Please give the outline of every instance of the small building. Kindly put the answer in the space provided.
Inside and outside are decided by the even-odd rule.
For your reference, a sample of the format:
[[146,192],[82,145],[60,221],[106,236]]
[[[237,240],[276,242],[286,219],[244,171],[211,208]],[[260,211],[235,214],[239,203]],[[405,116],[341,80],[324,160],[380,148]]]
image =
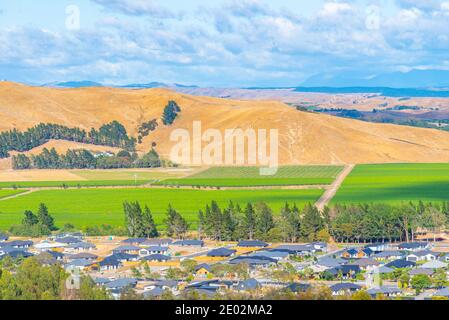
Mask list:
[[432,297],[439,297],[448,298],[449,300],[449,287],[444,287],[446,288],[443,288],[435,292]]
[[204,245],[204,241],[200,240],[178,240],[180,241],[173,242],[172,245],[175,246],[184,246],[199,247],[203,247]]
[[101,271],[115,270],[119,269],[122,265],[122,263],[111,256],[110,256],[108,257],[107,257],[103,260],[99,262],[99,266]]
[[371,250],[372,252],[376,254],[382,252],[386,251],[390,248],[390,244],[388,243],[372,243],[374,244],[369,244],[364,247],[367,248]]
[[129,238],[122,241],[122,243],[126,245],[133,245],[138,246],[147,241],[149,240],[146,238]]
[[355,265],[343,265],[330,269],[324,272],[328,273],[334,277],[336,277],[341,276],[343,280],[344,279],[349,279],[354,278],[357,274],[361,272],[361,268],[359,266]]
[[259,256],[263,256],[275,259],[279,261],[287,259],[290,255],[289,253],[282,250],[265,250],[263,251],[258,251],[257,254]]
[[399,259],[388,263],[388,264],[385,265],[386,267],[399,269],[404,268],[410,268],[415,266],[416,264],[416,263],[412,261],[408,261],[405,259]]
[[362,289],[363,288],[359,285],[354,283],[340,283],[330,286],[330,288],[331,292],[332,290],[332,295],[337,296],[345,295],[347,294],[351,294],[358,291]]
[[405,257],[405,254],[401,251],[396,250],[393,250],[389,251],[384,251],[377,253],[372,256],[373,259],[378,260],[396,260],[401,259]]
[[251,278],[251,279],[246,280],[238,282],[238,283],[233,286],[233,289],[237,291],[250,291],[258,289],[261,287],[260,283],[255,279]]
[[139,252],[140,248],[140,247],[132,245],[123,245],[116,248],[112,251],[114,254],[119,253],[133,254],[137,254]]
[[68,245],[77,243],[82,242],[82,239],[78,237],[71,236],[68,236],[64,237],[55,239],[55,242]]
[[140,258],[140,260],[144,261],[153,262],[165,262],[170,260],[171,259],[169,256],[160,254],[152,254]]
[[414,251],[419,251],[427,249],[431,246],[430,245],[428,242],[411,242],[407,243],[402,243],[398,246],[399,250]]
[[166,239],[148,239],[144,242],[139,244],[141,245],[139,246],[145,247],[156,246],[167,247],[173,243],[173,240],[168,238],[164,238]]
[[158,254],[161,255],[167,255],[169,250],[169,248],[168,247],[154,246],[149,246],[151,247],[144,248],[139,250],[139,254],[141,257],[145,256]]
[[373,297],[374,298],[378,296],[378,295],[382,295],[386,297],[397,297],[402,295],[402,290],[397,287],[392,287],[382,286],[380,287],[374,288],[367,290],[367,293]]
[[104,285],[108,290],[117,290],[121,291],[127,288],[135,288],[138,282],[137,279],[131,278],[121,278],[109,282]]
[[269,244],[265,242],[257,240],[243,240],[245,241],[240,241],[237,246],[239,247],[254,248],[263,248],[268,247]]
[[47,251],[48,254],[52,256],[55,260],[60,261],[64,260],[65,256],[64,254],[56,251]]
[[45,242],[38,243],[34,245],[34,248],[39,251],[42,252],[51,251],[57,249],[65,248],[68,245],[61,243],[51,243],[47,241],[43,241]]
[[358,250],[354,248],[350,248],[342,252],[341,257],[347,259],[352,259],[357,258]]
[[197,266],[196,265],[194,273],[196,277],[205,278],[211,273],[211,266],[207,264],[201,264]]
[[311,285],[307,283],[291,283],[285,288],[288,290],[289,290],[294,293],[301,293],[305,292],[311,288]]
[[69,268],[73,270],[75,268],[80,269],[78,270],[83,270],[93,265],[94,263],[93,261],[84,259],[79,259],[77,260],[73,260],[68,263],[67,262],[66,268]]
[[380,265],[381,264],[377,261],[369,258],[362,258],[351,263],[352,265],[356,265],[360,267],[360,269],[370,271],[368,270],[372,270],[376,267]]
[[135,254],[121,253],[115,253],[109,257],[111,257],[111,258],[121,262],[123,263],[124,262],[137,261],[139,258],[139,256]]
[[420,251],[412,252],[406,256],[406,260],[409,261],[417,262],[420,261],[432,261],[437,259],[439,255],[438,253],[433,252],[429,250],[424,250]]
[[257,267],[255,266],[266,267],[272,265],[278,264],[278,260],[268,257],[264,256],[252,255],[250,256],[241,256],[234,258],[228,262],[230,263],[228,264],[247,264],[251,267]]
[[214,249],[208,252],[207,255],[209,257],[229,257],[233,256],[236,252],[236,250],[234,250],[226,248],[216,248],[218,249]]
[[33,242],[30,240],[13,240],[15,241],[6,242],[2,243],[2,246],[6,246],[17,249],[27,249],[33,246]]
[[96,247],[94,244],[85,242],[80,242],[76,243],[68,244],[66,248],[67,251],[76,252],[80,252],[91,251],[96,249]]
[[444,262],[437,260],[432,260],[427,262],[421,266],[423,268],[435,270],[433,269],[440,269],[447,268],[448,264]]
[[416,268],[418,269],[414,269],[409,272],[410,276],[420,275],[424,275],[431,276],[434,274],[434,270],[433,269],[421,268]]
[[346,263],[347,261],[341,258],[324,257],[319,259],[318,258],[317,265],[319,265],[328,268],[333,268],[338,267]]
[[98,259],[98,256],[94,254],[86,252],[82,252],[80,253],[74,254],[67,257],[68,260],[76,260],[81,259],[90,260],[92,261]]

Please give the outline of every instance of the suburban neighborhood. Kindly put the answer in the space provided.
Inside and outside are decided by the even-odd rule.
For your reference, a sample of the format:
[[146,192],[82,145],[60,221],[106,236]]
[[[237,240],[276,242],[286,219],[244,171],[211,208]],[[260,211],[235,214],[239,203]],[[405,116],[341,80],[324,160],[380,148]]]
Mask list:
[[425,300],[449,298],[448,270],[449,262],[449,246],[443,242],[422,242],[351,244],[345,245],[320,242],[293,244],[272,244],[256,240],[248,240],[237,242],[222,242],[198,240],[180,240],[165,238],[86,237],[80,233],[64,233],[37,240],[11,239],[5,235],[0,235],[0,258],[2,264],[7,260],[24,260],[32,257],[45,266],[59,265],[69,273],[71,282],[75,287],[81,276],[89,276],[96,286],[104,288],[112,299],[123,299],[125,295],[140,299],[154,300],[171,299],[223,299],[232,297],[242,299],[285,298],[289,295],[303,295],[304,299],[315,294],[328,295],[328,299],[346,299],[361,300],[378,299]]

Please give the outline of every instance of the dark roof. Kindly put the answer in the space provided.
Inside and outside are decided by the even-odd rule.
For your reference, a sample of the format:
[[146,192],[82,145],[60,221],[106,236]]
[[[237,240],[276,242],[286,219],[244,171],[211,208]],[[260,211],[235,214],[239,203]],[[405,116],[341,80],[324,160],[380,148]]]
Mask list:
[[140,244],[148,240],[147,238],[130,238],[123,240],[122,243],[131,244],[137,243]]
[[84,267],[92,265],[93,263],[92,261],[84,259],[75,259],[77,260],[73,260],[67,265],[79,267]]
[[48,251],[46,252],[52,256],[52,257],[56,259],[60,259],[64,258],[65,255],[62,253],[55,251]]
[[414,275],[429,275],[429,276],[434,274],[434,270],[432,269],[422,268],[418,268],[410,271],[409,274],[413,276]]
[[6,242],[2,243],[2,246],[19,247],[28,247],[33,245],[33,242],[30,240],[13,240],[15,241]]
[[117,259],[112,256],[108,256],[110,257],[107,257],[103,260],[99,262],[99,265],[102,266],[120,266],[121,264],[121,262],[117,260]]
[[412,267],[416,265],[416,263],[411,261],[408,261],[404,259],[397,259],[385,265],[386,267],[393,268],[403,268]]
[[136,280],[138,279],[130,278],[122,278],[120,279],[114,280],[109,282],[105,284],[105,287],[111,289],[122,289],[128,287],[135,287],[138,281]]
[[375,296],[378,294],[395,294],[403,292],[397,287],[380,287],[378,288],[374,288],[367,290],[367,293],[373,296]]
[[351,249],[347,249],[347,250],[343,252],[346,253],[347,253],[351,255],[355,255],[359,252],[355,249],[353,248],[349,248]]
[[173,243],[172,244],[172,245],[179,246],[202,246],[204,245],[204,241],[200,240],[180,240]]
[[260,283],[255,279],[249,279],[247,280],[241,281],[235,285],[236,290],[253,290],[257,289],[261,287]]
[[360,272],[361,270],[359,266],[355,265],[341,265],[328,270],[325,272],[328,272],[334,275],[338,275],[340,273],[343,275],[347,275],[351,273],[353,273],[355,274]]
[[219,248],[212,250],[207,253],[207,256],[214,257],[227,257],[232,256],[235,252],[236,254],[236,250],[232,250],[227,248]]
[[351,263],[353,265],[357,265],[361,267],[371,266],[375,266],[379,265],[379,262],[376,261],[369,258],[362,258],[364,259],[359,259]]
[[16,249],[5,253],[6,254],[0,257],[2,258],[6,256],[10,256],[12,258],[26,258],[34,256],[35,255],[31,253],[26,251]]
[[211,266],[207,264],[200,264],[195,267],[195,272],[196,272],[201,269],[203,268],[208,271],[210,272],[211,270]]
[[179,283],[178,281],[174,280],[157,280],[153,282],[154,286],[163,287],[175,288],[178,287]]
[[148,261],[169,261],[171,258],[168,256],[160,254],[153,254],[141,258],[141,260]]
[[331,286],[330,285],[330,289],[334,292],[338,292],[343,290],[345,291],[350,290],[348,291],[353,291],[360,290],[362,287],[360,285],[353,283],[338,283]]
[[439,290],[432,295],[435,297],[449,297],[449,287],[446,287],[444,288],[440,290]]
[[322,266],[329,267],[331,267],[330,268],[339,266],[345,264],[347,260],[342,259],[340,258],[325,257],[318,259],[317,265],[318,264]]
[[277,260],[269,257],[263,256],[259,256],[253,255],[255,256],[240,256],[233,259],[228,262],[231,264],[247,263],[250,265],[264,265],[278,262]]
[[0,241],[7,241],[9,238],[9,236],[5,234],[1,233],[0,234]]
[[94,254],[85,252],[81,252],[83,253],[80,253],[68,256],[68,258],[73,260],[80,259],[94,260],[98,258],[98,256]]
[[149,297],[157,297],[161,296],[164,292],[164,291],[165,290],[160,287],[155,287],[154,289],[147,291],[146,291],[143,293],[144,297],[148,298]]
[[256,240],[243,240],[245,241],[240,241],[238,244],[239,247],[267,247],[268,245],[267,243],[262,241]]
[[140,250],[146,250],[154,252],[165,252],[169,250],[169,248],[168,247],[156,246],[151,246],[147,247]]
[[304,292],[308,290],[311,286],[310,284],[306,283],[291,283],[285,288],[291,291],[296,293],[300,292]]
[[406,255],[401,251],[395,250],[391,250],[389,251],[383,251],[375,254],[374,257],[377,258],[386,258],[394,256],[402,256]]
[[110,258],[120,261],[124,261],[122,260],[128,261],[139,258],[138,257],[138,255],[125,253],[119,252],[120,253],[115,253],[109,257],[112,257]]
[[82,240],[80,238],[71,236],[65,236],[67,237],[59,238],[55,241],[57,242],[60,243],[70,244],[82,242]]
[[140,247],[132,245],[123,245],[118,247],[117,246],[114,250],[113,248],[113,252],[118,252],[133,251],[137,251],[141,249]]
[[160,246],[166,244],[170,244],[174,241],[171,239],[165,238],[167,239],[148,239],[144,242],[140,244],[143,246]]
[[72,243],[67,246],[67,248],[77,249],[82,248],[86,249],[95,248],[95,245],[91,243],[83,242],[78,242],[76,243]]
[[432,251],[427,249],[428,250],[424,250],[416,252],[412,252],[408,254],[408,256],[412,255],[416,255],[418,257],[422,257],[428,255],[432,255],[436,257],[439,256],[439,253],[433,252]]
[[423,247],[425,247],[429,244],[425,242],[410,242],[408,243],[403,243],[399,245],[399,248],[402,249],[415,249]]
[[306,244],[304,245],[281,245],[274,248],[271,250],[283,251],[285,250],[293,253],[304,252],[309,252],[314,251],[316,250],[314,246],[311,244]]

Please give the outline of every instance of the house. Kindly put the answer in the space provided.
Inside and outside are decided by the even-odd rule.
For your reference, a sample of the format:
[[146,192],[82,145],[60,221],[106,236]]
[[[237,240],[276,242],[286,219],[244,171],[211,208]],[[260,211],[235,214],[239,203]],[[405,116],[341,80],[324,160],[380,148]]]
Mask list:
[[331,286],[330,287],[331,292],[332,290],[332,295],[337,296],[345,295],[347,294],[351,294],[358,291],[362,289],[362,287],[361,286],[354,283],[338,283]]
[[311,243],[311,246],[313,246],[317,252],[327,252],[327,243],[323,242],[315,242]]
[[217,248],[219,249],[214,249],[208,252],[207,255],[209,257],[229,257],[233,256],[236,252],[236,250],[234,250],[226,248]]
[[103,260],[99,262],[99,266],[101,271],[115,270],[119,269],[122,265],[122,263],[111,256],[110,256],[108,257],[107,257]]
[[427,262],[421,266],[422,268],[431,269],[440,269],[445,268],[449,265],[447,263],[437,260],[434,260]]
[[98,286],[102,286],[106,284],[107,283],[111,282],[113,280],[111,280],[107,278],[96,278],[94,279],[93,279],[95,284]]
[[277,260],[272,258],[263,256],[254,255],[252,256],[240,256],[233,259],[229,261],[229,264],[238,264],[245,263],[252,267],[259,266],[264,266],[264,267],[276,264],[279,262]]
[[285,288],[288,290],[289,290],[294,293],[305,292],[311,288],[311,285],[307,283],[291,283]]
[[66,264],[66,268],[72,268],[70,269],[77,268],[80,270],[83,270],[93,265],[94,263],[93,261],[84,259],[76,259],[78,260],[73,260]]
[[254,248],[263,248],[268,246],[268,243],[262,241],[256,240],[243,240],[245,241],[240,241],[237,246],[239,247]]
[[0,259],[2,259],[7,256],[8,256],[14,259],[21,258],[28,258],[33,256],[35,255],[31,253],[20,249],[12,248],[4,248],[0,249]]
[[68,245],[61,243],[51,243],[47,241],[45,241],[34,245],[34,248],[41,252],[49,251],[66,247]]
[[181,241],[177,241],[171,244],[174,246],[188,246],[199,247],[203,247],[204,245],[204,241],[200,240],[179,240]]
[[193,282],[184,289],[188,290],[192,290],[192,289],[204,294],[208,295],[210,293],[213,295],[218,291],[221,289],[231,289],[233,285],[233,282],[229,281],[215,280],[205,280],[207,281],[203,281]]
[[342,258],[348,259],[357,258],[358,250],[353,248],[352,248],[345,250],[341,255]]
[[62,253],[55,251],[47,251],[48,254],[52,256],[55,260],[60,261],[62,261],[64,259],[65,255]]
[[446,288],[443,288],[435,292],[432,297],[442,297],[449,298],[449,287],[444,287]]
[[119,253],[133,254],[137,254],[139,252],[140,248],[140,247],[132,245],[123,245],[116,248],[112,251],[114,254]]
[[79,259],[92,260],[92,261],[98,259],[98,256],[94,254],[86,252],[82,252],[80,253],[74,254],[67,257],[68,260],[75,260]]
[[351,263],[352,265],[356,265],[360,267],[360,269],[365,270],[372,270],[380,264],[378,261],[368,258],[362,258]]
[[125,289],[130,287],[133,288],[137,285],[137,279],[131,278],[121,278],[109,282],[104,285],[107,289],[112,290],[117,290],[121,291]]
[[439,254],[431,251],[429,250],[421,250],[423,251],[412,252],[406,256],[406,260],[409,261],[417,262],[418,261],[430,261],[435,260],[438,258]]
[[125,262],[136,261],[138,260],[139,256],[135,254],[121,253],[115,253],[109,257],[111,257],[111,258],[121,262]]
[[152,254],[140,258],[140,260],[144,261],[153,262],[165,262],[170,260],[171,258],[168,256],[160,254]]
[[150,290],[156,287],[159,287],[163,289],[168,289],[172,291],[178,290],[177,289],[179,285],[179,282],[175,280],[156,280],[150,285],[145,287],[144,290]]
[[8,241],[9,237],[8,235],[1,233],[0,234],[0,242],[4,242]]
[[204,278],[208,276],[211,272],[211,266],[207,264],[201,264],[196,266],[194,272],[195,276]]
[[268,250],[264,251],[258,251],[257,254],[259,256],[263,256],[275,259],[279,261],[283,260],[289,257],[290,254],[288,252],[275,250]]
[[416,268],[418,269],[414,269],[409,272],[410,276],[421,275],[426,275],[430,276],[434,274],[434,270],[432,269],[420,268]]
[[78,238],[80,237],[69,236],[65,236],[67,237],[57,238],[55,241],[55,242],[68,245],[76,243],[82,242],[82,239]]
[[2,246],[8,246],[17,249],[27,249],[33,246],[33,242],[29,240],[17,240],[13,241],[7,242],[2,243]]
[[126,245],[133,245],[138,246],[147,241],[149,239],[145,238],[129,238],[122,241],[122,243]]
[[255,279],[249,279],[247,280],[241,281],[234,285],[233,288],[234,290],[239,291],[249,291],[259,289],[261,286],[259,282]]
[[143,295],[146,300],[151,299],[157,298],[162,296],[164,294],[165,290],[159,287],[154,287],[153,289],[146,291],[144,291]]
[[401,289],[394,287],[381,286],[381,287],[369,289],[367,292],[369,294],[374,298],[378,295],[382,295],[386,297],[397,297],[401,295],[402,293]]
[[318,265],[323,266],[329,268],[334,268],[342,265],[346,263],[347,261],[343,259],[339,258],[326,257],[318,259],[317,264]]
[[373,259],[378,260],[394,260],[401,259],[405,257],[405,254],[401,251],[396,250],[393,250],[389,251],[384,251],[377,253],[372,256]]
[[331,274],[334,277],[339,277],[337,276],[341,275],[343,279],[347,279],[354,278],[357,274],[361,272],[361,270],[359,266],[355,265],[343,265],[330,269],[324,272]]
[[167,255],[169,248],[167,247],[155,246],[152,246],[142,249],[139,250],[139,254],[141,257],[145,256],[158,254],[161,255]]
[[430,244],[426,242],[410,242],[408,243],[403,243],[398,246],[399,250],[414,251],[418,251],[422,250],[427,249],[430,247]]
[[374,253],[378,253],[386,251],[389,249],[390,245],[389,243],[372,243],[374,244],[369,244],[364,247],[369,249]]
[[416,265],[416,263],[411,261],[407,261],[406,259],[399,259],[388,263],[388,264],[385,265],[386,267],[399,269],[400,268],[408,268],[412,267]]
[[393,270],[395,269],[389,268],[391,267],[381,266],[378,270],[380,274],[389,274],[395,271]]
[[66,248],[67,251],[79,252],[90,251],[96,249],[96,247],[94,244],[85,242],[80,242],[76,243],[68,244]]
[[316,252],[317,252],[317,250],[313,245],[309,244],[304,244],[306,245],[281,245],[271,250],[273,250],[287,252],[287,253],[295,255],[299,255],[303,256],[306,255],[310,255]]
[[156,246],[167,247],[173,243],[173,241],[174,240],[166,238],[168,239],[148,239],[144,242],[139,244],[141,245],[139,246],[145,247]]

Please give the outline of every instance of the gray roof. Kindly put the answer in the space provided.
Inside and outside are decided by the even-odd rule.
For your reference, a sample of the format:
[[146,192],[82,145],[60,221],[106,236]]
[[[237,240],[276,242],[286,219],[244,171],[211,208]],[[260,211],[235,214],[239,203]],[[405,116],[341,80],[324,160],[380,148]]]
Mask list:
[[331,286],[330,285],[330,289],[334,292],[338,292],[343,290],[345,291],[349,290],[350,291],[360,290],[362,288],[360,285],[353,283],[338,283]]
[[74,260],[67,264],[67,265],[79,267],[85,267],[89,266],[93,264],[93,262],[85,259],[76,259],[78,260]]
[[433,269],[419,268],[411,270],[409,274],[412,276],[415,275],[430,275],[434,274],[434,273]]
[[164,293],[164,289],[163,289],[160,287],[155,287],[155,288],[149,291],[146,291],[143,293],[144,297],[148,298],[151,297],[156,297],[160,296]]
[[364,259],[359,259],[351,263],[353,265],[357,265],[361,267],[374,266],[380,265],[379,264],[379,262],[372,259],[366,258],[362,258]]
[[394,269],[384,266],[380,266],[382,267],[379,267],[379,273],[383,273],[385,274],[390,273],[394,271]]
[[204,241],[200,240],[180,240],[173,243],[172,244],[172,245],[179,246],[202,246],[204,245]]
[[78,249],[80,248],[85,249],[95,248],[95,245],[91,243],[83,242],[79,242],[77,243],[72,243],[67,246],[67,248]]
[[241,281],[235,285],[236,290],[254,290],[259,288],[260,287],[261,287],[260,283],[255,279],[250,279],[242,281]]
[[341,265],[346,263],[346,260],[342,259],[343,258],[339,258],[323,257],[325,258],[318,259],[318,260],[317,264],[323,266],[333,268],[333,267],[337,267]]
[[444,287],[446,288],[443,288],[434,293],[433,296],[439,297],[437,296],[444,297],[449,297],[449,287]]
[[141,249],[140,247],[132,245],[124,245],[117,247],[112,251],[116,252],[131,251],[137,251]]
[[154,252],[165,252],[169,250],[169,248],[168,247],[156,246],[150,246],[148,247],[140,250],[146,250]]
[[405,255],[403,252],[396,250],[392,250],[390,251],[385,251],[378,253],[373,256],[375,258],[382,258],[397,257],[401,257]]
[[236,250],[232,250],[227,248],[218,248],[212,250],[207,253],[207,256],[214,257],[228,257],[236,253]]
[[367,290],[367,293],[371,295],[384,294],[395,294],[403,292],[397,287],[391,287],[381,286],[383,287],[375,288],[374,288]]
[[267,247],[268,245],[267,243],[262,241],[256,240],[243,240],[245,241],[240,241],[238,244],[239,247]]
[[137,279],[131,278],[122,278],[120,279],[114,280],[109,282],[105,284],[106,288],[112,289],[116,289],[128,287],[130,286],[133,287],[138,283]]
[[74,260],[79,259],[83,259],[94,260],[98,258],[98,256],[94,254],[85,252],[81,252],[73,255],[68,256],[68,259]]
[[141,258],[141,260],[148,261],[167,261],[171,259],[171,257],[165,255],[159,254],[153,254]]

